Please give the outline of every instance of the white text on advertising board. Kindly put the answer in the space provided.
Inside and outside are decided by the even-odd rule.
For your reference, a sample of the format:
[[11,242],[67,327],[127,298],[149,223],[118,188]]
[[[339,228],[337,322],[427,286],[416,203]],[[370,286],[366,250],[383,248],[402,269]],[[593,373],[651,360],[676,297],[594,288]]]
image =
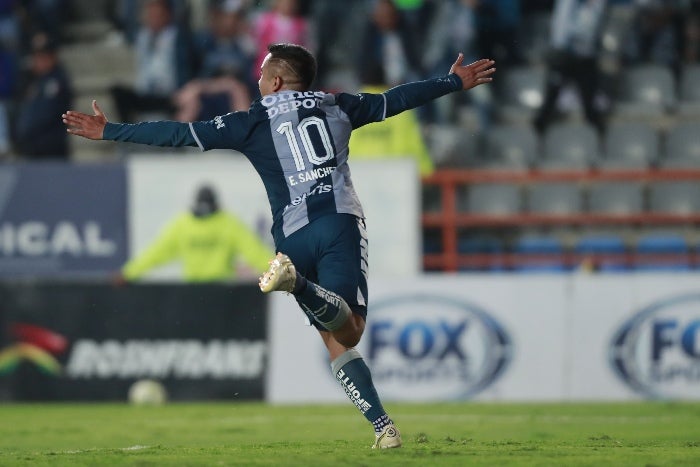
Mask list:
[[19,255],[24,256],[54,256],[65,254],[75,256],[106,257],[114,254],[117,248],[115,242],[103,237],[100,224],[96,222],[87,222],[83,225],[78,225],[70,221],[61,221],[53,225],[40,221],[30,221],[17,224],[5,223],[0,226],[0,253],[7,256]]
[[220,379],[233,378],[257,378],[263,374],[267,344],[261,340],[256,341],[236,340],[213,340],[205,342],[194,340],[129,340],[125,341],[109,340],[101,342],[81,338],[74,344],[66,368],[66,375],[71,378],[97,378],[101,379],[142,377],[195,379],[206,378]]

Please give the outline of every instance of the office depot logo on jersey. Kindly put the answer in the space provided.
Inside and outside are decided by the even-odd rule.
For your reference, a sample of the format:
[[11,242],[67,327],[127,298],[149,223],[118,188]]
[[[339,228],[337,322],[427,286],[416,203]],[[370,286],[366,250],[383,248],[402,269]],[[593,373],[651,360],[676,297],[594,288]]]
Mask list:
[[700,293],[675,297],[652,304],[640,311],[623,323],[612,339],[610,350],[610,362],[616,374],[628,385],[637,392],[647,397],[656,398],[696,398],[700,390]]
[[285,114],[303,108],[309,109],[317,107],[325,95],[325,93],[318,91],[308,91],[304,92],[285,92],[264,96],[260,102],[267,108],[268,119],[280,114]]
[[472,304],[459,300],[432,295],[414,295],[388,299],[370,307],[371,318],[365,333],[365,355],[371,367],[374,380],[382,393],[395,400],[436,400],[468,398],[477,394],[498,379],[508,366],[511,359],[511,340],[504,328],[487,312]]

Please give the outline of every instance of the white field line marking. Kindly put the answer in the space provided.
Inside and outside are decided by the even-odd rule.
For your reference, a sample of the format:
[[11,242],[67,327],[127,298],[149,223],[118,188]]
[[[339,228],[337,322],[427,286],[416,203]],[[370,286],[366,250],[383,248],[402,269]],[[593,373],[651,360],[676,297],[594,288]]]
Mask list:
[[91,453],[92,452],[121,450],[122,451],[134,451],[148,449],[153,446],[141,445],[135,445],[130,447],[120,448],[93,448],[74,450],[54,451],[53,454],[61,455],[62,454],[66,455],[77,454]]

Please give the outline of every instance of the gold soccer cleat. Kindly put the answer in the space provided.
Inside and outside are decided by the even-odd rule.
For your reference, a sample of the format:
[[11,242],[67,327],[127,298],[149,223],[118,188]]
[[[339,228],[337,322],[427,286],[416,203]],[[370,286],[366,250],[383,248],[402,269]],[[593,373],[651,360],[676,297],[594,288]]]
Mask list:
[[396,427],[392,424],[388,424],[390,425],[385,426],[381,432],[376,435],[376,439],[372,449],[380,449],[397,448],[402,446],[402,441],[400,433]]
[[288,256],[278,252],[276,257],[270,261],[270,268],[260,277],[259,284],[260,289],[264,293],[268,293],[275,291],[292,292],[296,279],[296,271],[295,267]]

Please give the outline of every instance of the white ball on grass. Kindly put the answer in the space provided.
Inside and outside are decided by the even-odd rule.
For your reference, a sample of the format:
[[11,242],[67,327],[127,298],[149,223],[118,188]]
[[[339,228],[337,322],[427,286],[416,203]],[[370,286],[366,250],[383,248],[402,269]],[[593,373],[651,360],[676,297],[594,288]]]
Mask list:
[[144,380],[139,380],[132,384],[128,392],[128,399],[131,404],[138,405],[163,405],[167,400],[167,392],[162,384],[156,380],[142,379]]

